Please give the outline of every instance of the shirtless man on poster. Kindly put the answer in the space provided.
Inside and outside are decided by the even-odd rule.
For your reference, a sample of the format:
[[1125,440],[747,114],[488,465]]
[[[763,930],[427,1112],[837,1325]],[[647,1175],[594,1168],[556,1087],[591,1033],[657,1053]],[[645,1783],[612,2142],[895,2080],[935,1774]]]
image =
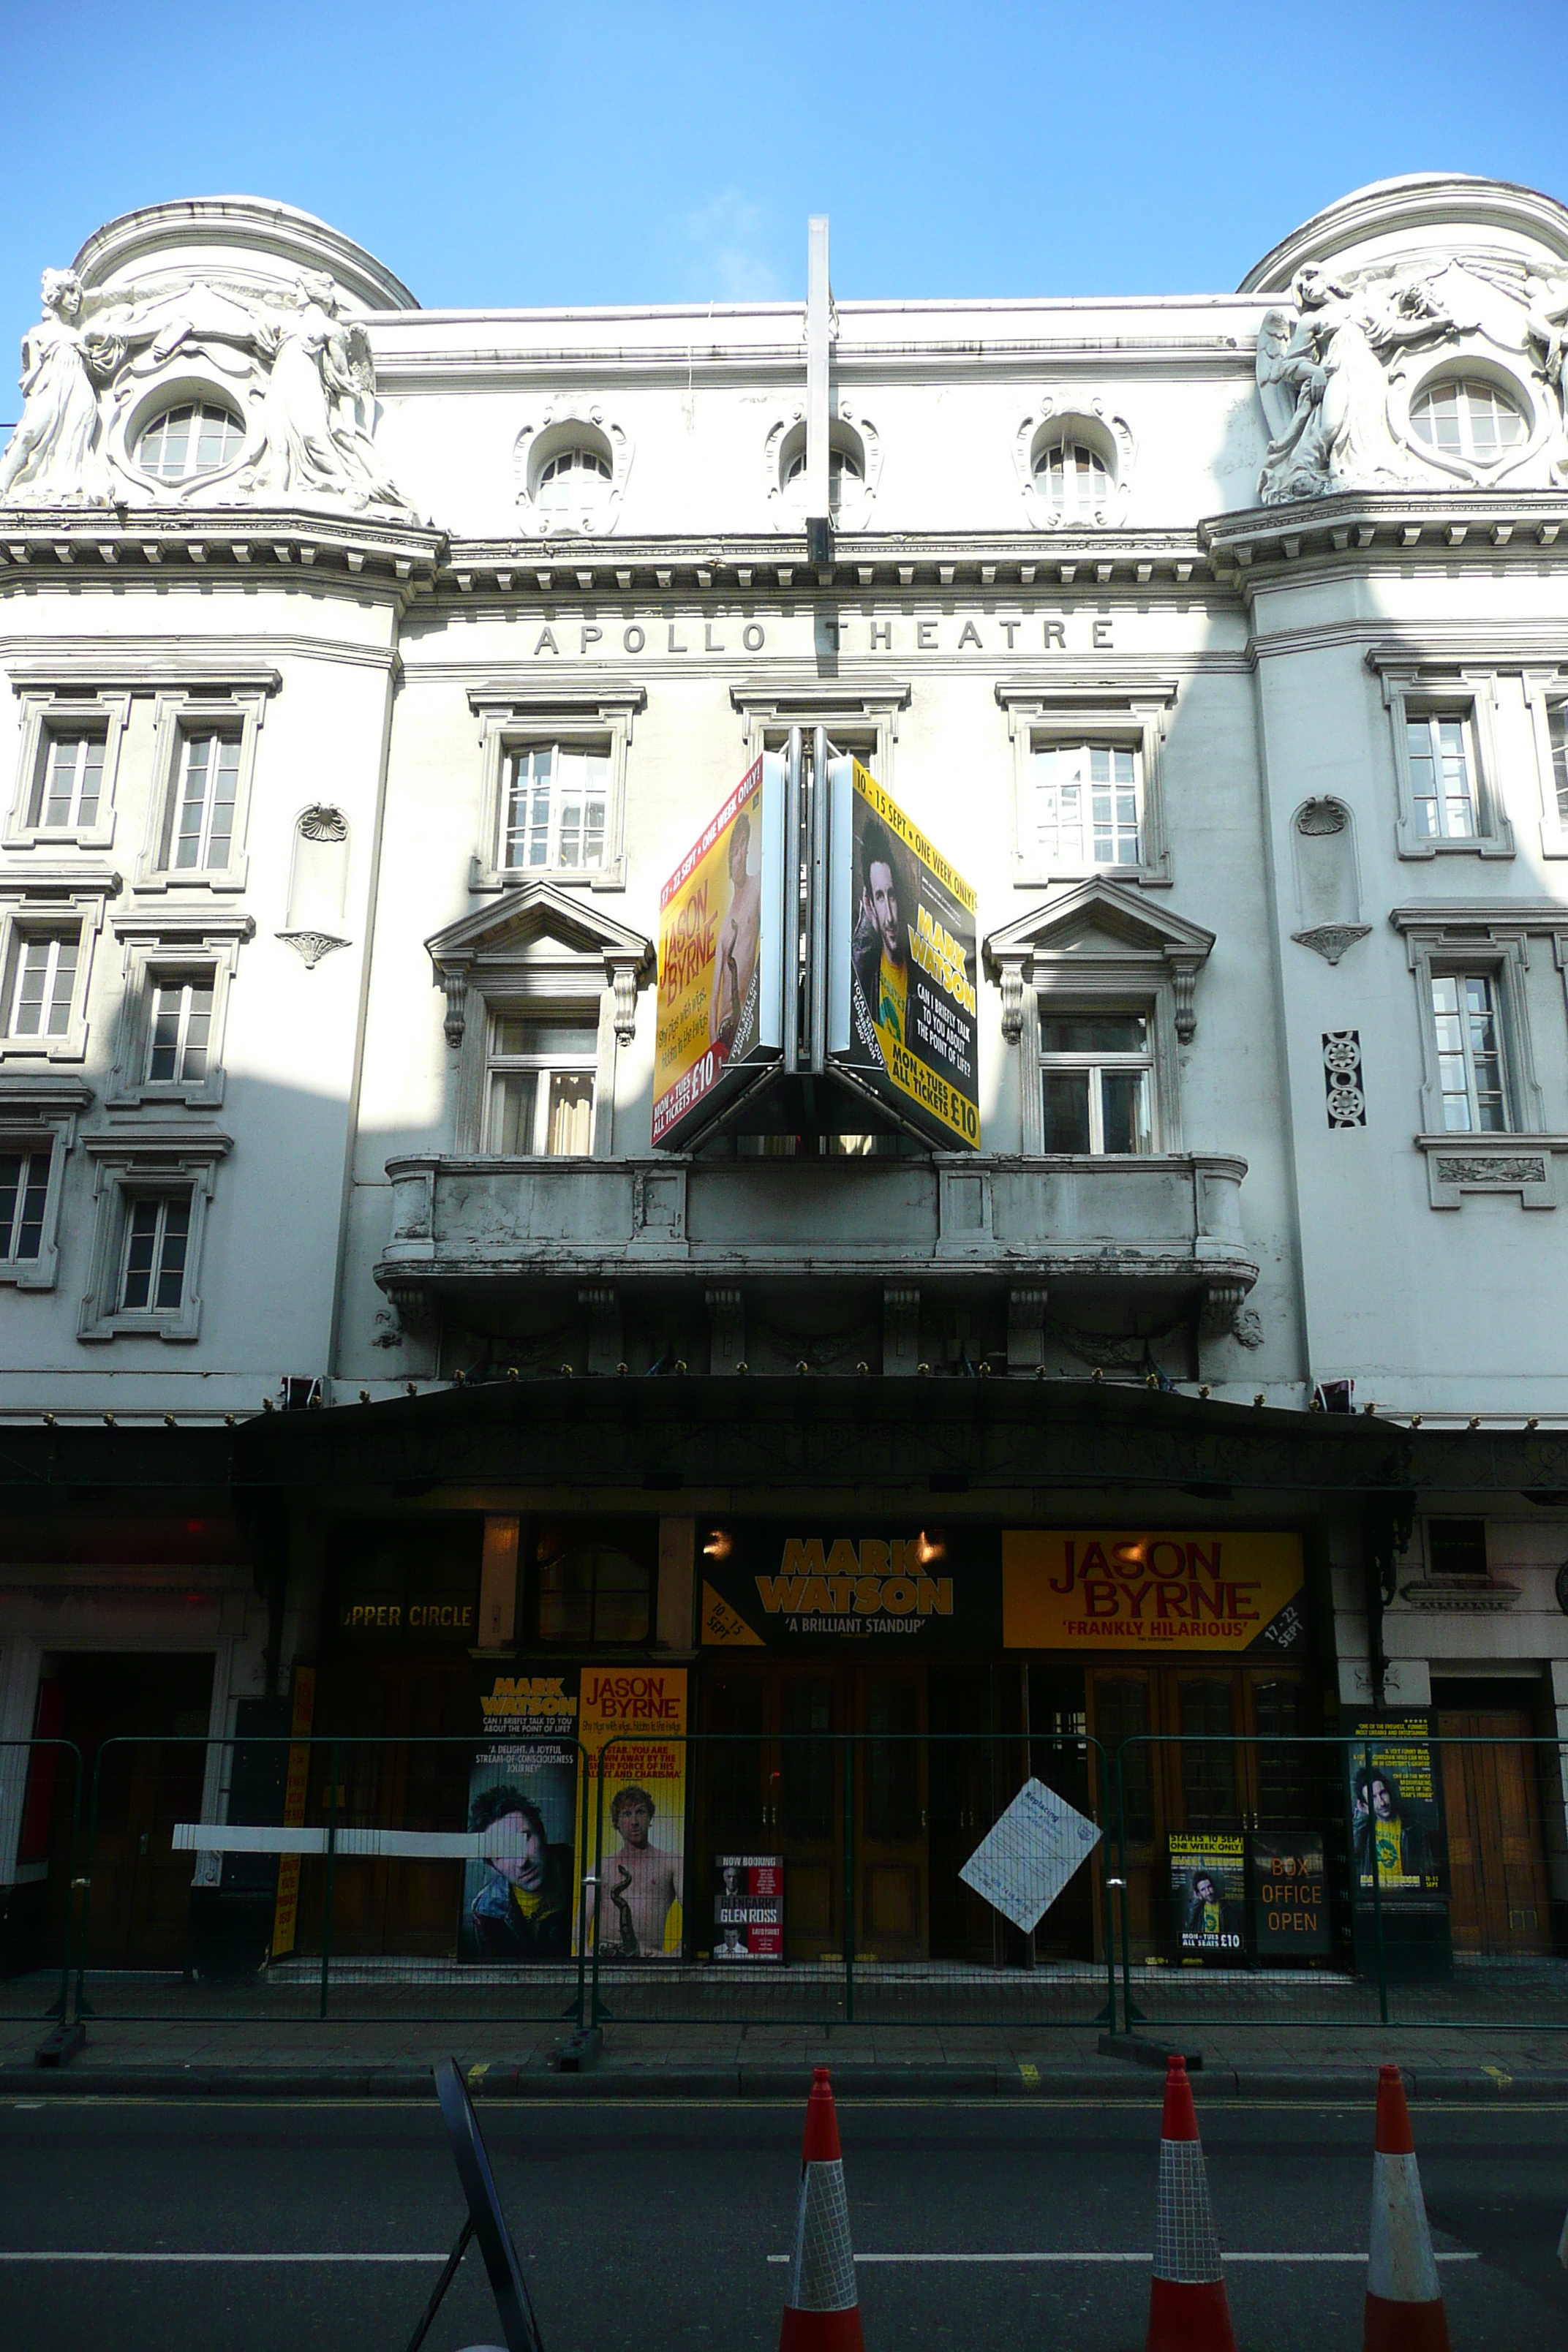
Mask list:
[[666,1925],[672,1906],[682,1900],[680,1858],[653,1844],[648,1834],[657,1807],[647,1791],[633,1783],[618,1790],[609,1804],[610,1819],[621,1839],[620,1852],[604,1856],[597,1916],[600,1953],[618,1957],[663,1957]]
[[731,1048],[756,965],[760,937],[761,877],[747,870],[751,829],[750,816],[743,809],[735,817],[731,831],[727,856],[731,889],[731,905],[719,930],[709,1016],[709,1039]]

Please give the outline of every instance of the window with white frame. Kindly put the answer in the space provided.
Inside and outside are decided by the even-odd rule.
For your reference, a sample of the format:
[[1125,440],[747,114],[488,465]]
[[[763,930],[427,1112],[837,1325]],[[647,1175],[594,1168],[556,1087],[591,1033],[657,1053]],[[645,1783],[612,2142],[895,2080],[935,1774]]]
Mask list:
[[[853,485],[864,482],[864,469],[857,453],[847,447],[830,446],[828,457],[828,494],[830,516],[837,517],[840,510],[846,482]],[[804,503],[806,488],[807,451],[803,444],[786,461],[784,488],[786,497],[796,506]]]
[[1550,707],[1548,712],[1548,735],[1550,750],[1552,779],[1559,825],[1568,829],[1568,703],[1560,702]]
[[507,754],[498,865],[506,871],[601,871],[605,866],[613,759],[609,743],[551,743],[510,746]]
[[241,736],[237,730],[206,730],[194,726],[181,729],[174,791],[171,800],[163,862],[172,874],[225,868],[231,863],[241,754]]
[[187,1086],[206,1080],[215,996],[215,974],[211,967],[181,973],[158,973],[153,981],[142,1076],[146,1084]]
[[1512,1125],[1496,979],[1489,972],[1432,973],[1430,984],[1443,1127],[1448,1132],[1508,1132]]
[[104,730],[60,730],[44,734],[26,820],[30,828],[51,831],[79,831],[96,827],[102,795],[107,740]]
[[239,415],[226,404],[211,398],[177,404],[154,417],[141,433],[137,446],[137,459],[142,470],[162,484],[174,485],[221,469],[240,454],[245,441],[245,429]]
[[1412,710],[1406,709],[1405,729],[1412,807],[1416,835],[1421,839],[1467,840],[1474,838],[1479,830],[1472,723],[1468,713]]
[[191,1194],[188,1187],[168,1192],[132,1194],[127,1197],[117,1306],[123,1314],[175,1315],[184,1307],[191,1224]]
[[43,1250],[53,1150],[52,1140],[32,1143],[20,1149],[0,1144],[0,1264],[11,1268],[37,1265]]
[[1441,382],[1424,390],[1410,406],[1411,427],[1415,436],[1443,456],[1462,458],[1476,466],[1490,466],[1528,439],[1526,422],[1519,408],[1493,383],[1479,377]]
[[606,457],[587,446],[574,446],[555,453],[541,468],[534,494],[535,505],[545,513],[575,512],[596,506],[605,500],[614,472]]
[[63,1038],[69,1034],[80,950],[79,926],[66,929],[37,929],[17,928],[13,930],[5,984],[5,1035],[15,1040]]
[[1063,441],[1041,449],[1035,462],[1034,478],[1037,490],[1064,519],[1089,520],[1106,508],[1113,486],[1110,472],[1103,458],[1086,444],[1076,441]]
[[1037,858],[1051,869],[1136,869],[1142,865],[1139,748],[1129,743],[1051,743],[1035,747],[1030,762]]
[[596,1011],[521,1006],[489,1010],[486,1083],[485,1150],[510,1156],[587,1156],[592,1152],[598,1020]]
[[1039,1023],[1044,1151],[1050,1153],[1126,1155],[1153,1150],[1153,1058],[1151,1017],[1146,1010],[1059,1011],[1041,1006]]

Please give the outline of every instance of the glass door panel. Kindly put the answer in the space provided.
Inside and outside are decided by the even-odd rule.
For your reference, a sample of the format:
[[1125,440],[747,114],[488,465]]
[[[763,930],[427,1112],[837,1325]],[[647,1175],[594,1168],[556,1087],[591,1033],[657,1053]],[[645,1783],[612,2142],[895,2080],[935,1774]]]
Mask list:
[[924,1958],[928,1948],[928,1834],[924,1738],[924,1673],[920,1668],[862,1671],[860,1693],[860,1727],[868,1736],[860,1747],[857,1953],[880,1959]]

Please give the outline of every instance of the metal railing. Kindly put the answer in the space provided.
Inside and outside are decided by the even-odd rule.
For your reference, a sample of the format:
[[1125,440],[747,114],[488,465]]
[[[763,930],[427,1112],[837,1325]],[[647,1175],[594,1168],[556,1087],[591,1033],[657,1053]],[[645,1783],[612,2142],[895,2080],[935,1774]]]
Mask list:
[[[1205,2027],[1553,2031],[1568,2026],[1568,1749],[1553,1739],[1418,1734],[1395,1723],[1354,1736],[1135,1733],[1112,1750],[1090,1736],[982,1730],[732,1731],[619,1736],[595,1751],[574,1740],[499,1744],[487,1735],[390,1739],[356,1735],[111,1738],[85,1763],[69,1739],[0,1742],[0,1822],[15,1856],[25,1822],[33,1860],[8,1890],[0,2015],[252,2024],[474,2022],[952,2029],[1199,2034]],[[960,1874],[1030,1781],[1046,1784],[1099,1834],[1035,1930],[1003,1917]],[[282,1803],[241,1805],[234,1764],[268,1752],[280,1788],[289,1749],[309,1759],[305,1821],[281,1822]],[[742,1937],[742,1867],[769,1885]],[[1026,1921],[1030,1853],[1017,1848],[1016,1918]],[[41,1806],[49,1817],[47,1878],[36,1851]],[[289,1919],[278,1901],[284,1868],[297,1883]]]

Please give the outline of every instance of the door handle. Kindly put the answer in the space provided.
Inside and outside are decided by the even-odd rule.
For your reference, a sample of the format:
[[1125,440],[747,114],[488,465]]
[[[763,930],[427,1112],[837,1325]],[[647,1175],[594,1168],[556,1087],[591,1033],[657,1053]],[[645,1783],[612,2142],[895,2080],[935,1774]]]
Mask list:
[[145,1858],[149,1852],[149,1833],[143,1830],[139,1838],[139,1853],[140,1857]]

